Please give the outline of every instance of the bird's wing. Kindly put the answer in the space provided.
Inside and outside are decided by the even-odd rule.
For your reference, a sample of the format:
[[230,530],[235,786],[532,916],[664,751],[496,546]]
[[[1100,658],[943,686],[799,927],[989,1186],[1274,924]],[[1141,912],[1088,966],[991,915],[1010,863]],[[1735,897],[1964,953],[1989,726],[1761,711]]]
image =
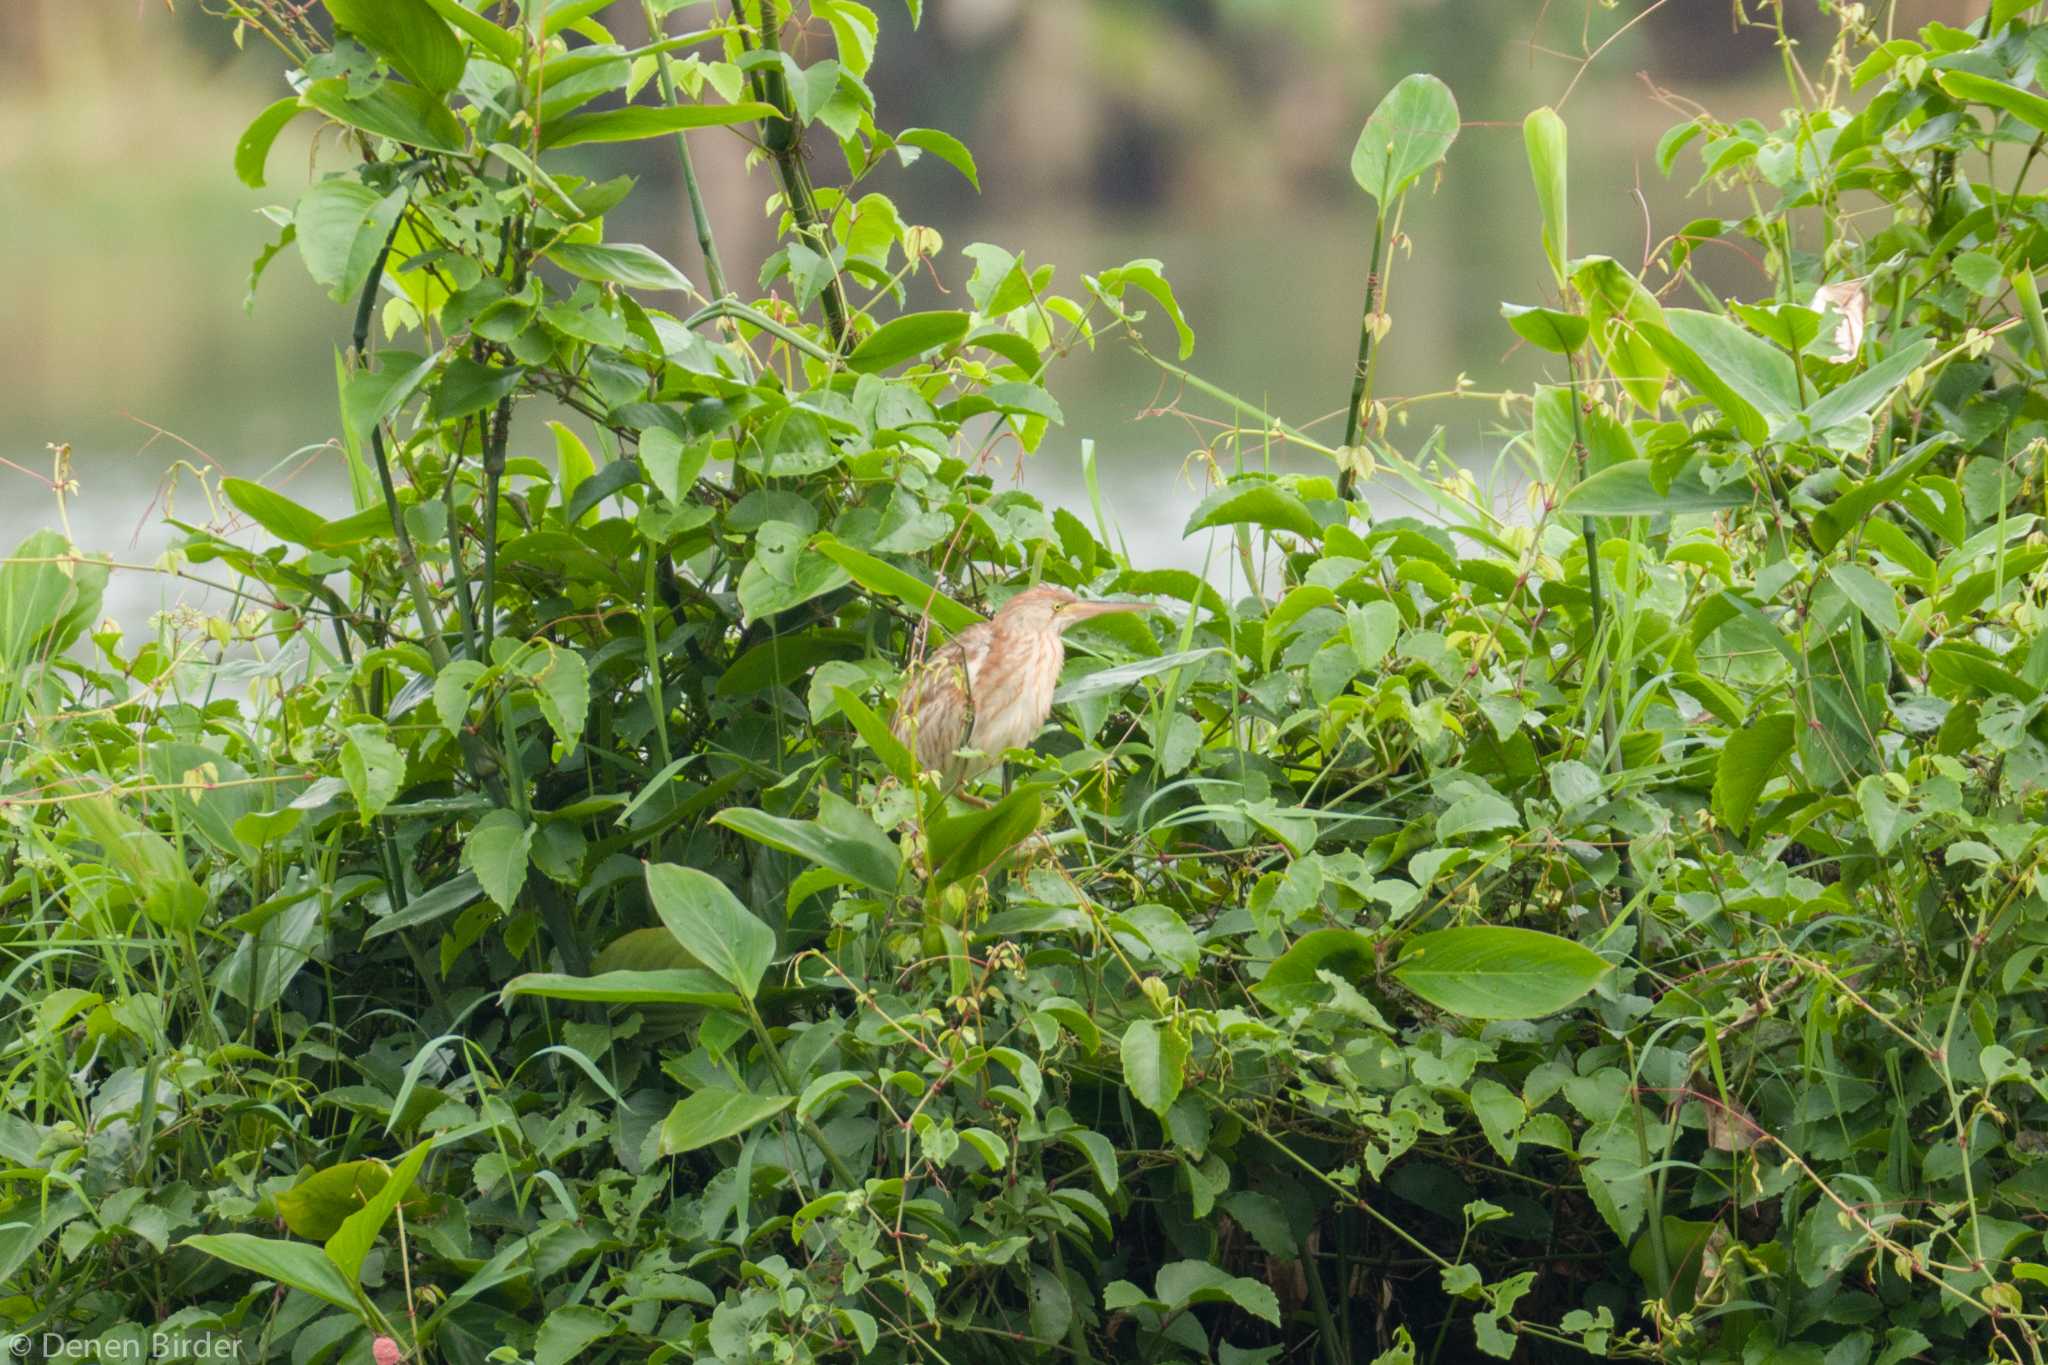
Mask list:
[[891,731],[908,747],[921,767],[951,775],[957,764],[955,757],[970,733],[974,711],[974,685],[989,649],[991,631],[984,622],[968,628],[907,672]]

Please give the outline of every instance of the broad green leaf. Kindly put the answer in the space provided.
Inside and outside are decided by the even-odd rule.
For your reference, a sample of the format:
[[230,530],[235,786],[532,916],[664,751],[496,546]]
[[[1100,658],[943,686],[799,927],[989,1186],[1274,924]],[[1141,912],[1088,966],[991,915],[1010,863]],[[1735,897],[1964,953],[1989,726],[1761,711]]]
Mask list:
[[128,814],[111,794],[97,792],[65,802],[71,816],[101,848],[104,863],[138,893],[144,913],[157,926],[174,933],[193,933],[203,919],[208,902],[205,892],[194,880],[183,855],[169,841]]
[[622,1006],[639,1005],[674,1005],[737,1010],[743,1002],[729,991],[722,979],[709,971],[689,968],[651,970],[616,970],[600,972],[586,977],[554,973],[528,973],[514,978],[501,989],[505,999],[525,996]]
[[832,557],[806,553],[806,530],[797,524],[780,520],[767,522],[756,532],[754,554],[741,574],[736,590],[744,625],[767,619],[844,586],[853,575]]
[[[550,421],[548,425],[555,438],[557,457],[557,502],[565,507],[573,501],[578,488],[596,474],[596,464],[588,448],[574,431],[562,422]],[[575,524],[584,527],[595,524],[598,510],[593,506],[576,519]]]
[[811,539],[810,547],[843,567],[855,582],[865,588],[901,602],[914,613],[929,613],[931,620],[948,633],[955,633],[979,622],[982,618],[932,585],[877,557],[848,545],[822,532]]
[[1184,536],[1212,526],[1250,524],[1290,533],[1312,542],[1320,540],[1321,528],[1305,503],[1292,492],[1270,481],[1254,480],[1227,484],[1211,493],[1196,508],[1183,530]]
[[522,45],[518,37],[486,19],[459,0],[425,0],[426,4],[445,20],[472,38],[498,63],[517,70],[522,54]]
[[1692,469],[1681,471],[1665,489],[1659,490],[1653,481],[1651,461],[1634,460],[1604,468],[1573,487],[1560,504],[1560,511],[1579,516],[1655,516],[1705,512],[1749,506],[1756,496],[1750,485],[1741,481],[1710,489]]
[[1361,981],[1375,968],[1375,940],[1352,929],[1324,928],[1313,930],[1296,940],[1267,970],[1264,976],[1251,988],[1251,993],[1268,1007],[1281,1012],[1318,1004],[1330,998],[1332,988],[1321,980],[1320,973],[1345,968],[1338,973]]
[[453,90],[461,80],[466,63],[462,47],[445,22],[425,0],[323,0],[339,29],[344,29],[416,84],[440,97]]
[[1511,926],[1469,926],[1436,931],[1411,939],[1392,973],[1402,984],[1433,1006],[1462,1017],[1489,1019],[1532,1019],[1557,1012],[1583,997],[1610,968],[1610,964],[1576,941],[1537,931]]
[[[716,813],[712,821],[758,842],[840,873],[858,883],[888,896],[896,893],[901,861],[895,847],[863,812],[849,806],[843,826],[864,821],[867,830],[835,831],[816,821],[786,819],[755,809],[734,806]],[[839,801],[828,792],[824,797]]]
[[1166,312],[1176,331],[1179,358],[1185,360],[1193,353],[1195,337],[1164,274],[1161,261],[1141,258],[1104,272],[1093,279],[1093,285],[1101,293],[1115,298],[1119,307],[1127,307],[1127,290],[1136,288],[1148,295]]
[[462,155],[467,150],[463,126],[441,100],[425,88],[386,81],[370,94],[358,98],[349,96],[347,78],[337,77],[312,82],[302,94],[305,103],[339,122],[429,152]]
[[600,244],[559,242],[547,248],[546,255],[568,273],[583,279],[652,291],[689,291],[693,286],[678,269],[649,248],[638,244]]
[[300,1242],[263,1238],[243,1233],[191,1236],[179,1244],[302,1292],[352,1314],[358,1312],[355,1290],[320,1247]]
[[773,106],[756,102],[728,104],[688,104],[656,108],[640,106],[569,115],[545,124],[540,137],[544,150],[594,143],[612,143],[645,139],[701,128],[747,123],[777,117]]
[[504,910],[511,910],[526,879],[534,828],[509,809],[499,809],[488,812],[465,839],[461,858],[463,866],[473,873],[491,900]]
[[533,1365],[567,1365],[582,1358],[593,1344],[615,1333],[621,1324],[612,1314],[590,1306],[573,1304],[553,1309],[543,1322],[535,1339]]
[[1585,317],[1548,308],[1504,303],[1500,306],[1502,315],[1519,336],[1542,349],[1559,354],[1570,354],[1581,346],[1589,335],[1590,324]]
[[1281,1320],[1278,1300],[1273,1290],[1261,1281],[1234,1275],[1207,1261],[1181,1260],[1161,1265],[1155,1281],[1157,1299],[1170,1310],[1210,1303],[1232,1303],[1249,1314],[1277,1327]]
[[221,490],[236,507],[273,535],[289,543],[309,547],[316,546],[327,523],[324,518],[282,494],[254,482],[230,477],[222,481]]
[[361,1206],[348,1213],[325,1242],[325,1253],[351,1285],[359,1283],[363,1263],[400,1201],[410,1192],[421,1166],[434,1145],[431,1139],[416,1145]]
[[1571,276],[1574,288],[1588,305],[1593,343],[1625,391],[1646,411],[1656,413],[1669,368],[1649,338],[1640,329],[1646,325],[1664,326],[1663,310],[1651,293],[1632,275],[1609,257],[1595,256],[1580,261]]
[[251,189],[265,188],[267,159],[277,139],[285,127],[308,107],[296,96],[291,96],[271,104],[253,120],[237,142],[234,157],[234,165],[238,178]]
[[1098,670],[1076,678],[1057,689],[1053,699],[1056,704],[1064,704],[1123,691],[1133,684],[1225,651],[1220,647],[1211,647],[1181,651]]
[[466,723],[475,689],[488,671],[481,662],[469,659],[459,659],[452,661],[436,675],[432,694],[437,716],[451,735],[459,733]]
[[987,809],[936,818],[928,825],[929,857],[935,869],[930,882],[935,888],[981,875],[1036,829],[1042,817],[1042,785],[1019,785],[1008,796]]
[[[1555,110],[1545,105],[1526,116],[1523,123],[1525,148],[1537,197],[1542,228],[1543,247],[1558,288],[1562,290],[1567,282],[1568,150],[1566,126]],[[1565,349],[1576,349],[1576,342]]]
[[954,136],[937,129],[921,128],[907,128],[896,134],[894,139],[900,158],[908,165],[914,156],[901,150],[907,147],[932,154],[956,169],[979,192],[980,187],[975,160],[967,146]]
[[474,873],[465,871],[414,898],[401,910],[375,921],[364,933],[364,942],[368,943],[386,935],[431,923],[465,908],[484,894],[482,886]]
[[311,1173],[274,1197],[278,1215],[295,1237],[323,1242],[337,1233],[347,1218],[360,1210],[388,1183],[392,1170],[381,1160],[366,1158],[339,1163]]
[[857,732],[899,781],[907,783],[914,781],[915,762],[908,748],[895,736],[886,722],[858,696],[843,686],[834,686],[833,693],[840,710],[854,726]]
[[645,879],[657,915],[682,946],[743,997],[753,1000],[777,949],[774,930],[742,905],[718,879],[700,870],[671,864],[648,864]]
[[699,1090],[677,1103],[661,1126],[660,1149],[663,1155],[679,1155],[739,1134],[782,1112],[794,1103],[794,1097],[783,1095],[760,1095],[734,1090],[708,1087]]
[[1828,575],[1830,580],[1884,636],[1889,637],[1899,633],[1901,622],[1897,593],[1869,570],[1859,565],[1845,563],[1832,566]]
[[1956,69],[1941,72],[1937,78],[1940,85],[1948,94],[1961,101],[1985,104],[2012,114],[2038,131],[2048,132],[2048,98],[2005,81],[1971,71]]
[[360,724],[348,727],[339,760],[342,775],[355,799],[362,821],[366,824],[375,819],[396,797],[404,782],[406,763],[403,753],[391,742],[382,725]]
[[1461,127],[1457,104],[1448,86],[1434,76],[1417,72],[1398,82],[1370,115],[1355,146],[1351,160],[1351,172],[1356,183],[1374,198],[1383,217],[1390,213],[1395,200],[1447,154]]
[[1780,424],[1778,434],[1789,434],[1796,430],[1815,435],[1868,414],[1887,400],[1932,353],[1935,342],[1923,338],[1899,350],[1817,399],[1805,409]]
[[590,689],[588,665],[579,652],[569,647],[542,644],[522,655],[521,670],[535,691],[541,712],[557,739],[556,754],[558,759],[581,739],[590,707]]
[[1189,1043],[1174,1023],[1140,1019],[1131,1024],[1123,1035],[1120,1051],[1124,1080],[1134,1097],[1162,1119],[1182,1091],[1186,1063],[1190,1054]]
[[313,281],[338,292],[349,279],[359,237],[367,220],[383,196],[354,179],[340,177],[323,180],[304,191],[293,210],[296,245]]
[[955,311],[936,311],[902,315],[888,322],[859,344],[847,358],[848,367],[858,373],[878,372],[937,349],[952,345],[966,335],[971,321],[969,313]]
[[69,648],[87,629],[97,624],[110,572],[105,562],[78,554],[70,542],[54,530],[43,529],[28,534],[0,566],[0,664],[16,674],[17,679]]

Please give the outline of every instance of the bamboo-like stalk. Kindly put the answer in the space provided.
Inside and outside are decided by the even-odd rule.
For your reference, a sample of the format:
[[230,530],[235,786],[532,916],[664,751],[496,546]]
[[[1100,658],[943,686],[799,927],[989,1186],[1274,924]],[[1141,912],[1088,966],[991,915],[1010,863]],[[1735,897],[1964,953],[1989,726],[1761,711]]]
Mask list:
[[[705,267],[706,279],[710,297],[715,300],[725,298],[729,291],[706,206],[696,174],[686,131],[677,131],[675,139],[684,184],[691,209],[694,227]],[[671,106],[677,104],[677,90],[670,56],[665,50],[656,54],[658,83],[665,103]],[[663,32],[662,21],[653,8],[652,0],[641,0],[649,31],[650,42],[659,44]]]
[[[1348,461],[1356,458],[1349,453],[1357,446],[1363,423],[1363,409],[1368,397],[1375,339],[1374,324],[1378,308],[1381,283],[1380,274],[1385,243],[1387,219],[1383,208],[1376,218],[1373,244],[1361,317],[1359,349],[1347,411],[1345,433],[1342,445]],[[1348,501],[1356,486],[1356,465],[1348,463],[1339,476],[1339,497]]]

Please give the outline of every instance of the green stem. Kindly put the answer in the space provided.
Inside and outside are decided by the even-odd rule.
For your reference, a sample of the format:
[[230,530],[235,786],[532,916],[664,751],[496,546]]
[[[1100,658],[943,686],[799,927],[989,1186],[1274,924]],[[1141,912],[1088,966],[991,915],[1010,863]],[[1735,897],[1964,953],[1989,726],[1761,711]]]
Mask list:
[[685,329],[692,329],[706,321],[723,318],[740,320],[783,341],[813,358],[828,363],[836,359],[833,353],[756,309],[732,299],[724,299],[713,303],[690,316],[684,323]]
[[640,615],[646,660],[648,697],[655,728],[658,754],[664,770],[673,760],[667,724],[666,706],[654,613],[660,598],[657,591],[657,556],[651,544],[646,550],[643,592]]
[[[779,67],[764,66],[750,73],[757,99],[776,108],[779,117],[762,121],[761,142],[775,164],[797,237],[831,263],[831,240],[823,227],[802,157],[801,132],[786,82]],[[835,351],[844,353],[850,340],[850,325],[842,283],[835,265],[820,298]],[[761,51],[779,52],[783,19],[782,0],[759,0]]]
[[[744,1002],[748,1020],[770,1064],[786,1094],[796,1098],[801,1093],[765,1022],[750,999]],[[811,1118],[803,1117],[797,1122],[817,1146],[843,1189],[852,1190],[859,1188],[860,1183]]]
[[[1068,1349],[1073,1358],[1084,1365],[1093,1365],[1093,1359],[1079,1311],[1070,1314],[1068,1326]],[[1067,1285],[1059,1232],[1056,1226],[1050,1237],[1050,1248],[1054,1274],[1059,1280],[1064,1289]]]
[[[1361,317],[1359,349],[1347,414],[1343,446],[1347,452],[1357,445],[1363,422],[1363,409],[1368,399],[1375,336],[1374,329],[1380,294],[1380,272],[1385,240],[1386,216],[1383,208],[1376,220],[1373,244]],[[1340,475],[1339,496],[1347,501],[1352,495],[1356,480],[1356,469],[1347,456],[1346,466]]]
[[[723,298],[729,292],[706,206],[695,171],[686,133],[678,130],[675,138],[685,190],[691,207],[693,222],[705,267],[707,284],[713,299]],[[670,55],[664,50],[656,55],[659,86],[665,103],[671,106],[677,105],[677,92]],[[663,32],[662,21],[656,14],[651,0],[641,0],[650,32],[650,42],[659,43]]]

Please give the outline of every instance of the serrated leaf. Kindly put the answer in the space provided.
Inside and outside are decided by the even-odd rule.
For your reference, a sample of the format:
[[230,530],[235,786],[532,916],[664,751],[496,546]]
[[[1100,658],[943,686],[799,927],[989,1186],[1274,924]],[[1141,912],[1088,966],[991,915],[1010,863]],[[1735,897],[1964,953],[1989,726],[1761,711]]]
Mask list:
[[488,813],[468,835],[463,845],[462,864],[475,875],[486,893],[503,910],[511,910],[526,878],[534,830],[511,810],[499,809]]

